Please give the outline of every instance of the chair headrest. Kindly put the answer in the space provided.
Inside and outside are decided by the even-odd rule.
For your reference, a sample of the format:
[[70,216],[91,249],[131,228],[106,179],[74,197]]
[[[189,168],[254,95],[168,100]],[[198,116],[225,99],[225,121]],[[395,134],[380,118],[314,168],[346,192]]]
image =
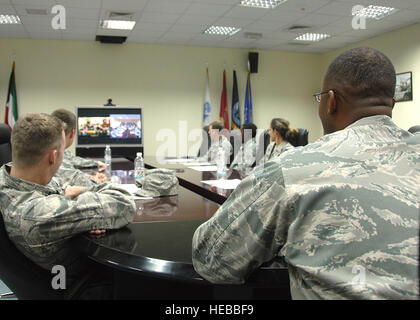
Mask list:
[[9,143],[10,143],[10,137],[11,139],[10,130],[8,126],[9,125],[4,124],[0,124],[0,144]]

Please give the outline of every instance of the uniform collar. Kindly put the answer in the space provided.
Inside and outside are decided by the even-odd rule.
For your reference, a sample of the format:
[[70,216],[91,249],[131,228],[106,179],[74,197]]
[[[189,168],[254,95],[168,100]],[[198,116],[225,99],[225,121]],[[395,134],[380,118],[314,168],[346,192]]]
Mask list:
[[2,177],[3,175],[4,184],[7,186],[20,191],[37,191],[47,195],[60,193],[60,191],[56,189],[49,185],[45,186],[21,179],[11,176],[10,173],[12,162],[2,165],[1,172]]

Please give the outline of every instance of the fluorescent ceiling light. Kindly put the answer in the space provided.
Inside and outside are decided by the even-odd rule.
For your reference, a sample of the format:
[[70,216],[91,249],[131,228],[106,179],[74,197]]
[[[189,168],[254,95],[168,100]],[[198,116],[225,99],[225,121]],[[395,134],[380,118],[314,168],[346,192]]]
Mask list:
[[262,8],[271,9],[275,8],[281,4],[287,1],[288,0],[242,0],[239,5],[242,6],[253,7],[258,8]]
[[100,22],[100,26],[105,29],[109,29],[128,30],[132,30],[137,22],[133,21],[113,20],[103,20]]
[[242,29],[234,27],[216,26],[212,26],[210,27],[204,31],[205,34],[216,35],[227,35],[231,36],[241,30]]
[[351,14],[354,16],[364,17],[367,18],[379,20],[384,18],[398,11],[400,11],[399,10],[395,8],[379,6],[369,5],[369,6],[364,8],[360,10],[356,10]]
[[0,14],[0,24],[21,24],[21,22],[19,16],[11,15],[4,15]]
[[326,34],[307,33],[296,38],[295,40],[299,41],[318,42],[326,39],[330,37],[330,35]]

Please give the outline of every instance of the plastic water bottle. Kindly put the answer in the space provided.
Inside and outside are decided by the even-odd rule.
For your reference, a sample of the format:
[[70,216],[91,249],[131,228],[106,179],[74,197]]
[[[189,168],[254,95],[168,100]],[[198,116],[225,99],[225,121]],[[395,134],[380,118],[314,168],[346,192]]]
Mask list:
[[217,175],[219,179],[224,179],[227,173],[226,165],[225,152],[222,146],[219,146],[218,149],[216,159]]
[[107,166],[106,167],[105,171],[106,175],[110,176],[111,172],[111,160],[112,162],[111,150],[110,145],[106,145],[104,157],[104,161]]
[[138,152],[134,162],[134,169],[135,181],[137,181],[142,178],[144,177],[144,161],[141,152]]

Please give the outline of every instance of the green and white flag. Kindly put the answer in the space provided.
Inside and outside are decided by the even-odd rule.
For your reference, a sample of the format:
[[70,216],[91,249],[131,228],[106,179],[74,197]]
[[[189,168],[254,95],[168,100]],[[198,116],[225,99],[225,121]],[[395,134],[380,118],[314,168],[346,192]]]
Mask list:
[[16,85],[15,82],[15,62],[13,62],[12,71],[10,76],[8,92],[6,105],[5,112],[5,122],[9,127],[11,131],[14,125],[18,118],[17,103]]

